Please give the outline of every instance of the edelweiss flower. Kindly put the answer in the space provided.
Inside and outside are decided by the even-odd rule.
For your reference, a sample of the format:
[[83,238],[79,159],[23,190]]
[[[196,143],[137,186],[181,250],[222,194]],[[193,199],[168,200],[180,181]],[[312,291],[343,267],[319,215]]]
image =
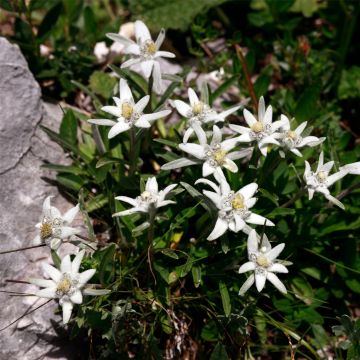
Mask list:
[[244,273],[250,271],[254,271],[240,288],[239,295],[243,295],[253,284],[255,281],[258,292],[261,292],[265,285],[266,280],[268,280],[281,292],[286,294],[287,291],[284,285],[274,273],[288,273],[287,269],[284,265],[274,262],[285,246],[284,242],[272,248],[266,236],[263,237],[261,246],[259,247],[258,235],[256,233],[254,229],[249,235],[247,244],[249,261],[239,268],[239,273]]
[[165,29],[161,30],[155,42],[152,39],[148,28],[142,21],[138,20],[135,23],[135,34],[136,42],[119,34],[113,33],[108,33],[107,36],[111,39],[124,45],[123,53],[128,54],[132,57],[121,65],[122,68],[133,66],[132,65],[140,63],[143,72],[145,77],[149,78],[152,71],[153,73],[155,90],[161,91],[161,74],[160,65],[157,59],[161,57],[170,58],[176,57],[173,53],[165,51],[159,51],[165,37]]
[[[318,145],[323,142],[326,138],[324,137],[320,138],[313,136],[309,136],[303,137],[301,136],[308,122],[304,122],[298,126],[295,130],[291,130],[290,125],[290,121],[285,115],[281,115],[282,126],[279,133],[274,136],[279,140],[281,146],[286,150],[288,150],[300,157],[302,157],[302,153],[297,149],[302,147],[307,146],[313,147]],[[280,153],[283,158],[285,153],[281,151]]]
[[153,209],[175,203],[175,201],[165,200],[166,195],[172,191],[178,184],[168,185],[164,190],[158,191],[158,184],[155,177],[152,177],[147,180],[144,192],[134,199],[126,196],[119,196],[114,198],[121,201],[126,202],[133,206],[133,208],[113,214],[113,216],[122,216],[129,215],[138,212],[148,213]]
[[220,237],[229,229],[234,232],[237,232],[245,229],[246,223],[271,226],[275,224],[264,217],[250,211],[257,201],[253,196],[257,190],[258,186],[256,183],[252,183],[245,186],[236,192],[232,191],[223,174],[221,175],[216,174],[215,177],[220,185],[217,185],[213,182],[206,179],[200,179],[195,182],[195,184],[204,183],[212,187],[215,192],[203,190],[203,194],[209,198],[214,203],[218,210],[218,218],[213,230],[207,239],[210,240],[214,240]]
[[315,192],[319,192],[325,195],[325,197],[336,205],[343,209],[345,209],[344,205],[336,198],[331,195],[328,188],[347,174],[360,175],[360,162],[348,164],[339,168],[339,171],[329,176],[329,174],[334,164],[334,161],[330,161],[324,164],[324,155],[322,151],[320,154],[317,168],[315,172],[312,172],[310,164],[305,160],[305,167],[304,178],[306,182],[306,186],[308,190],[309,200],[312,199]]
[[108,138],[111,139],[120,133],[128,130],[134,126],[140,128],[149,128],[151,125],[151,121],[164,117],[170,114],[171,110],[165,110],[149,114],[143,114],[143,111],[149,102],[150,96],[148,95],[142,98],[135,104],[131,91],[127,83],[124,79],[120,79],[120,98],[115,97],[113,98],[117,106],[106,106],[102,107],[102,110],[117,117],[117,122],[109,119],[89,119],[88,122],[94,124],[99,125],[112,126],[108,134]]
[[213,127],[213,136],[210,144],[208,144],[206,134],[202,128],[197,124],[194,129],[200,144],[190,143],[183,143],[179,145],[179,148],[195,158],[194,160],[185,158],[178,159],[165,164],[160,168],[163,170],[168,170],[196,164],[203,164],[202,173],[204,177],[206,177],[216,172],[221,174],[224,167],[234,173],[238,171],[238,167],[233,160],[239,159],[247,156],[253,150],[250,148],[239,151],[229,152],[235,147],[237,142],[236,138],[229,139],[222,141],[222,134],[220,129],[215,124]]
[[74,235],[80,233],[80,229],[74,228],[69,226],[73,221],[77,214],[79,210],[79,204],[69,210],[62,216],[60,212],[56,207],[52,207],[50,203],[52,196],[48,196],[45,200],[43,204],[43,210],[41,223],[39,223],[35,226],[39,229],[39,235],[36,236],[34,240],[34,244],[38,244],[45,243],[53,250],[57,250],[61,244],[62,240]]
[[237,138],[238,142],[249,142],[256,141],[261,152],[265,157],[267,154],[267,144],[273,144],[280,145],[276,138],[275,131],[282,126],[283,122],[282,120],[272,123],[272,108],[270,104],[265,111],[265,104],[264,99],[262,96],[259,101],[258,108],[258,119],[245,108],[243,113],[245,120],[249,127],[240,126],[238,125],[228,125],[231,129],[241,134],[243,134]]
[[45,288],[35,292],[35,296],[52,299],[59,299],[59,303],[62,307],[63,313],[63,323],[67,324],[70,318],[74,304],[81,304],[83,300],[83,294],[88,295],[93,295],[92,291],[87,292],[87,289],[83,289],[86,283],[92,278],[95,273],[96,269],[89,269],[79,274],[79,270],[81,262],[85,253],[84,249],[77,254],[72,263],[69,255],[64,257],[61,262],[60,270],[46,263],[42,263],[43,270],[50,276],[51,280],[33,278],[28,280],[30,283]]
[[180,100],[174,100],[174,104],[178,112],[183,116],[188,119],[188,123],[189,127],[184,134],[183,143],[187,143],[187,142],[190,137],[194,132],[194,125],[202,126],[202,124],[206,124],[210,122],[224,122],[225,118],[238,110],[241,106],[236,106],[229,109],[220,113],[218,113],[213,109],[205,102],[200,100],[193,89],[189,88],[188,90],[188,94],[190,105]]

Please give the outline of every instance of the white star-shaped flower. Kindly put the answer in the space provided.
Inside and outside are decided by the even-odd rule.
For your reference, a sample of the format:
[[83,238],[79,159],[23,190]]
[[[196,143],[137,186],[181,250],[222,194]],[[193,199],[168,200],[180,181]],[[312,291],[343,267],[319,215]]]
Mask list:
[[[301,123],[295,130],[291,130],[290,123],[289,119],[285,115],[281,115],[281,120],[283,123],[280,129],[279,128],[279,133],[275,136],[280,143],[280,146],[286,151],[290,151],[301,158],[302,156],[301,152],[297,149],[307,146],[313,147],[318,145],[322,143],[326,138],[324,137],[320,138],[313,136],[308,136],[302,137],[301,135],[306,128],[307,122]],[[283,151],[280,152],[281,156],[284,157],[285,155]]]
[[237,139],[233,138],[222,141],[222,134],[220,129],[215,124],[213,127],[213,135],[210,144],[208,144],[206,133],[199,125],[195,125],[194,129],[200,144],[191,143],[181,144],[180,143],[179,148],[193,157],[193,159],[183,158],[175,160],[165,164],[160,168],[163,170],[169,170],[186,166],[198,164],[203,164],[202,171],[202,175],[205,177],[215,173],[222,173],[222,168],[225,168],[234,173],[238,171],[238,167],[233,160],[239,159],[245,157],[251,153],[252,149],[248,148],[240,151],[235,151],[231,152],[231,150],[235,148],[237,143]]
[[258,185],[255,183],[251,183],[245,186],[236,192],[232,191],[224,175],[215,174],[215,177],[219,183],[218,185],[207,179],[200,179],[195,182],[195,184],[202,183],[209,185],[214,191],[203,190],[203,194],[209,198],[213,202],[217,209],[218,213],[218,217],[214,229],[207,238],[209,240],[215,240],[224,234],[228,229],[234,232],[238,232],[245,229],[247,223],[261,225],[274,226],[274,223],[264,217],[254,213],[250,210],[255,204],[257,199],[252,196],[257,192]]
[[249,233],[247,245],[248,257],[250,261],[242,265],[239,269],[239,273],[244,273],[250,271],[254,271],[240,288],[239,295],[243,295],[253,284],[255,282],[258,292],[262,291],[265,285],[266,280],[268,280],[281,292],[285,294],[287,293],[285,286],[275,274],[276,273],[288,273],[287,269],[284,265],[274,262],[285,246],[284,242],[272,248],[265,234],[259,248],[259,237],[254,229]]
[[106,106],[102,107],[103,111],[117,117],[117,121],[106,119],[89,119],[88,122],[94,124],[99,125],[112,126],[108,134],[108,138],[110,139],[121,133],[130,129],[134,126],[138,128],[147,128],[151,127],[151,122],[160,118],[162,118],[170,114],[171,110],[163,110],[155,113],[145,114],[143,112],[149,101],[150,97],[148,94],[135,103],[130,89],[125,79],[120,79],[119,98],[115,97],[113,98],[115,102],[116,106]]
[[174,104],[178,112],[184,117],[188,119],[188,128],[184,134],[183,143],[187,143],[187,142],[190,137],[194,132],[194,125],[202,126],[203,124],[207,124],[210,122],[224,122],[225,118],[238,110],[241,106],[235,106],[225,111],[218,113],[213,109],[205,102],[200,100],[193,89],[189,88],[188,90],[188,94],[190,105],[180,100],[174,100]]
[[126,196],[119,196],[114,198],[121,201],[126,202],[133,206],[132,208],[113,214],[113,216],[123,216],[132,214],[138,212],[148,213],[154,209],[175,203],[175,201],[165,200],[165,198],[178,184],[173,184],[168,186],[163,190],[158,191],[158,185],[157,181],[155,177],[152,177],[147,180],[144,192],[134,199]]
[[61,262],[60,270],[46,263],[42,263],[43,269],[51,279],[37,279],[35,278],[29,279],[29,282],[40,287],[45,288],[35,292],[35,295],[39,297],[51,299],[59,299],[59,303],[62,307],[63,313],[63,323],[67,324],[70,318],[74,304],[81,304],[83,300],[83,294],[88,295],[93,295],[92,291],[88,291],[84,288],[87,282],[92,278],[95,273],[96,269],[90,269],[80,273],[79,272],[80,265],[85,253],[84,249],[77,254],[71,263],[70,255],[66,255]]
[[272,122],[272,108],[270,104],[266,110],[265,105],[264,99],[262,96],[259,101],[258,108],[258,119],[245,108],[243,113],[245,120],[249,127],[246,127],[238,125],[234,125],[230,124],[229,127],[242,135],[237,138],[239,142],[251,142],[256,141],[261,152],[265,157],[267,154],[267,146],[270,144],[280,145],[276,138],[276,130],[282,127],[283,121],[279,120],[279,121]]
[[335,197],[331,195],[328,189],[331,186],[336,182],[348,174],[360,175],[360,162],[353,163],[345,165],[339,168],[339,171],[330,175],[329,174],[334,164],[334,161],[330,161],[324,164],[324,155],[322,151],[320,154],[317,168],[315,172],[312,172],[310,164],[305,160],[305,168],[304,177],[308,191],[310,201],[313,197],[314,193],[317,192],[321,193],[330,201],[341,208],[345,210],[345,206]]
[[113,33],[108,33],[107,36],[111,39],[125,46],[122,52],[131,56],[129,60],[125,61],[121,66],[123,68],[132,66],[140,63],[141,68],[146,78],[149,78],[152,72],[154,79],[154,86],[157,92],[162,90],[160,65],[157,60],[161,57],[168,58],[173,58],[176,56],[172,53],[167,51],[161,51],[159,50],[165,38],[165,29],[161,30],[155,42],[152,39],[148,28],[142,21],[138,20],[135,23],[135,34],[136,42],[119,34]]
[[51,206],[51,200],[52,196],[48,196],[45,200],[43,204],[43,209],[42,213],[41,222],[35,225],[39,230],[39,234],[35,238],[33,242],[37,245],[44,243],[48,245],[52,250],[57,250],[61,244],[62,240],[63,240],[79,233],[81,230],[70,226],[77,214],[79,210],[79,204],[69,210],[62,216],[60,212],[55,206]]

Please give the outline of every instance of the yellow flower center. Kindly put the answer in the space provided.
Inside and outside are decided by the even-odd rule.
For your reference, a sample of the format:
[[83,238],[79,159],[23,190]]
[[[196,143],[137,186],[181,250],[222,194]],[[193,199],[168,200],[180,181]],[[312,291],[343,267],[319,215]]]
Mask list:
[[256,262],[257,264],[262,267],[268,267],[270,264],[267,258],[263,255],[259,255],[258,257],[257,255]]
[[317,175],[318,180],[321,182],[325,181],[327,177],[326,173],[324,171],[320,171]]
[[130,119],[133,113],[133,107],[128,103],[123,103],[122,106],[122,116],[126,119]]
[[50,223],[44,222],[46,223],[42,223],[40,227],[40,236],[41,240],[44,240],[48,238],[52,235],[52,227]]
[[259,133],[263,131],[264,130],[264,126],[262,122],[258,121],[254,123],[251,127],[252,131],[256,133]]
[[287,133],[287,137],[293,140],[296,140],[298,136],[296,132],[294,131],[288,131]]
[[63,294],[68,294],[71,288],[72,284],[71,280],[67,277],[63,277],[59,283],[58,283],[57,287],[57,291]]
[[225,161],[226,156],[227,152],[225,150],[219,149],[213,153],[213,159],[220,165],[222,165]]
[[245,206],[244,198],[241,194],[237,194],[233,199],[231,202],[231,205],[233,209],[243,209]]
[[149,40],[145,45],[146,52],[150,55],[155,55],[155,54],[157,50],[156,45],[153,41]]
[[195,104],[192,109],[193,110],[193,114],[198,115],[202,113],[204,109],[204,105],[203,102],[199,102]]
[[148,191],[144,191],[141,195],[141,197],[145,200],[149,199],[151,197],[151,193]]

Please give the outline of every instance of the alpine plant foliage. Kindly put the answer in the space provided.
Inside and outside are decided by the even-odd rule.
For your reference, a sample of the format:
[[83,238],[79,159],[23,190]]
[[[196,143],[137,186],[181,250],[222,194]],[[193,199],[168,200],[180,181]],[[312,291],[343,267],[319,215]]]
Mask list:
[[[56,301],[61,307],[63,324],[75,335],[88,333],[99,346],[96,351],[101,359],[116,353],[117,358],[185,359],[186,352],[204,354],[202,358],[218,359],[237,358],[251,359],[252,340],[265,344],[269,325],[274,329],[273,340],[295,345],[308,354],[307,358],[318,358],[316,344],[307,342],[306,328],[297,328],[276,312],[287,313],[286,304],[316,311],[310,294],[298,293],[294,281],[302,282],[298,274],[303,270],[309,274],[316,265],[307,259],[309,244],[298,245],[303,233],[295,231],[299,227],[323,226],[326,216],[353,209],[347,197],[351,190],[342,189],[340,179],[360,175],[360,162],[346,163],[329,151],[326,137],[309,127],[307,121],[299,122],[275,104],[267,104],[264,97],[231,104],[214,101],[214,90],[204,81],[199,92],[195,85],[187,85],[185,72],[171,77],[163,71],[162,58],[175,58],[173,53],[161,50],[166,32],[161,30],[155,41],[145,23],[139,20],[135,24],[135,40],[113,32],[106,36],[122,46],[122,67],[112,67],[113,75],[118,77],[112,98],[105,101],[94,100],[94,112],[89,116],[79,115],[81,140],[74,138],[81,146],[48,131],[49,136],[62,145],[74,161],[71,167],[56,168],[64,185],[70,185],[68,194],[79,203],[64,214],[51,204],[51,195],[45,199],[33,246],[48,248],[52,261],[42,263],[43,274],[36,278],[23,279],[32,288],[27,295]],[[263,330],[254,338],[253,326]],[[320,245],[314,253],[322,257]],[[66,111],[64,121],[68,121],[71,113]],[[306,218],[306,211],[316,215]]]

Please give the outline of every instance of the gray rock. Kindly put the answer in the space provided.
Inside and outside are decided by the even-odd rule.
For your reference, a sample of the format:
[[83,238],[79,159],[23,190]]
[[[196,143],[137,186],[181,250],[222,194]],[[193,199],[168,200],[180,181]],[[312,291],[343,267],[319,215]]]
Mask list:
[[[56,189],[45,182],[40,178],[50,174],[40,168],[43,159],[58,163],[64,163],[65,158],[60,147],[50,141],[39,127],[40,123],[55,130],[59,127],[61,112],[56,105],[47,104],[43,105],[40,88],[27,67],[26,62],[18,48],[0,37],[0,154],[0,235],[0,250],[14,249],[31,245],[36,233],[34,226],[39,220],[43,199],[49,195],[55,195],[54,205],[63,211],[72,206],[60,197]],[[65,341],[58,337],[52,323],[59,324],[60,316],[53,313],[57,308],[56,303],[52,301],[37,311],[25,317],[15,325],[0,333],[0,359],[19,359],[23,360],[46,359],[73,359],[77,357]],[[29,277],[42,277],[39,260],[51,262],[47,248],[39,248],[0,256],[0,290],[30,292],[34,290],[30,285],[16,284],[6,284],[5,279],[25,280]],[[11,297],[7,294],[0,293],[0,329],[12,321],[45,301],[34,297]],[[55,327],[61,328],[60,324]]]

